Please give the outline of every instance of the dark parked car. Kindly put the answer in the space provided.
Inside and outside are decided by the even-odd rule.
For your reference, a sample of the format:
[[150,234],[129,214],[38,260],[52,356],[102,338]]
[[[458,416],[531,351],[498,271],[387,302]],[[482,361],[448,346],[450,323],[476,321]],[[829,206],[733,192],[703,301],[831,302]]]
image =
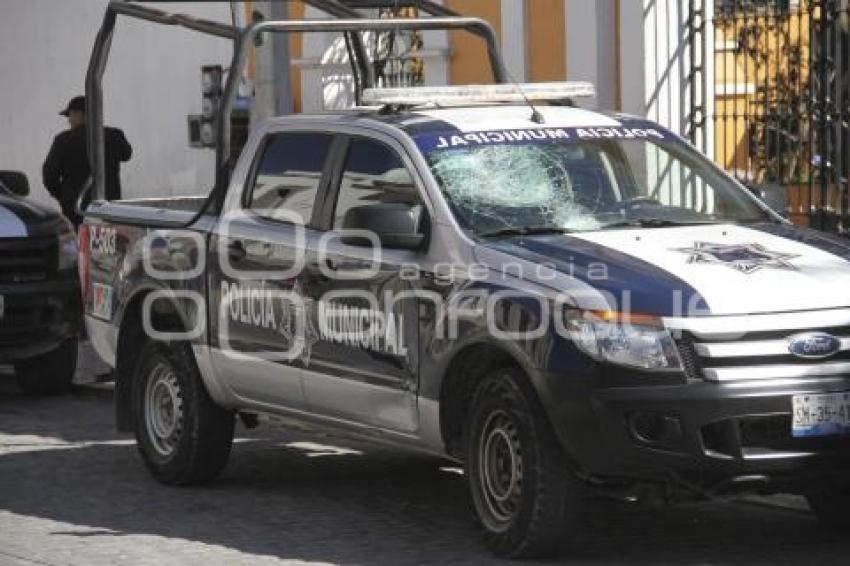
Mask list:
[[20,387],[31,394],[56,394],[68,389],[75,373],[81,316],[76,237],[72,226],[62,215],[27,198],[29,186],[26,176],[18,172],[0,170],[0,364],[13,364]]

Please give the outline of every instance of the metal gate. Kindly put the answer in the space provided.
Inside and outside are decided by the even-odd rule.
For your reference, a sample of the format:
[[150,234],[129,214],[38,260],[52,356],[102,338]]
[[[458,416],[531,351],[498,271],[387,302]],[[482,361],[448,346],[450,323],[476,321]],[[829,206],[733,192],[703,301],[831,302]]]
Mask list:
[[847,0],[689,0],[688,37],[692,52],[706,53],[692,69],[691,80],[707,81],[704,98],[692,104],[692,122],[699,118],[713,133],[712,151],[715,161],[747,185],[784,196],[789,216],[795,223],[843,233],[850,232],[850,203],[848,199],[848,176],[850,172],[850,35],[850,8]]

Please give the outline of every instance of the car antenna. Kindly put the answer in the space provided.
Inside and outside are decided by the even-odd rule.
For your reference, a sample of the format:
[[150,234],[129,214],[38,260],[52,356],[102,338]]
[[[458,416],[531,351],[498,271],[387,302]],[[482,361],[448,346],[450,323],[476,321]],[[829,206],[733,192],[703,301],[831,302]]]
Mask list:
[[545,124],[545,119],[527,96],[520,85],[509,70],[505,69],[508,78],[517,91],[524,100],[526,104],[532,111],[530,118],[531,121],[536,124]]

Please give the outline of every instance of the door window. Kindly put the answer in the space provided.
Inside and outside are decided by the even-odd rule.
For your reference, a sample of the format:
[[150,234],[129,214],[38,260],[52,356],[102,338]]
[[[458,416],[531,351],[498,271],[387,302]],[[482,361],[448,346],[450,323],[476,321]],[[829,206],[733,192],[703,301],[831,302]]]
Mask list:
[[264,217],[289,222],[299,222],[307,226],[310,222],[322,175],[333,137],[329,134],[298,132],[271,135],[266,142],[250,190],[250,201],[247,207]]
[[421,205],[421,200],[414,181],[400,156],[393,150],[382,143],[364,138],[354,138],[349,146],[341,178],[334,216],[333,229],[338,230],[342,229],[345,215],[352,207],[383,203],[401,203],[417,206]]

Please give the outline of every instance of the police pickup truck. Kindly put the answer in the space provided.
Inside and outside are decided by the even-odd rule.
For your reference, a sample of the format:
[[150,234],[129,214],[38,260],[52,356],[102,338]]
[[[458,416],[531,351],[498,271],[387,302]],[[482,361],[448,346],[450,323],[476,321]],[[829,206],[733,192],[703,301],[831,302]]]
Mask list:
[[53,394],[63,392],[71,386],[77,363],[78,334],[82,324],[80,290],[77,272],[77,249],[73,227],[63,216],[26,198],[29,193],[29,184],[25,174],[14,171],[0,171],[0,364],[13,365],[19,386],[29,394]]
[[492,549],[509,557],[547,554],[571,537],[588,493],[673,498],[723,496],[746,491],[803,493],[826,525],[847,525],[850,496],[850,247],[844,239],[792,226],[676,135],[643,119],[593,112],[563,104],[563,99],[588,92],[588,84],[519,86],[461,87],[366,90],[363,101],[380,111],[273,118],[256,126],[236,165],[219,211],[202,207],[203,199],[94,202],[82,229],[86,322],[92,342],[102,357],[117,368],[117,415],[120,428],[134,430],[143,460],[156,478],[171,485],[208,483],[222,470],[230,452],[235,418],[269,414],[462,462],[474,509]]

